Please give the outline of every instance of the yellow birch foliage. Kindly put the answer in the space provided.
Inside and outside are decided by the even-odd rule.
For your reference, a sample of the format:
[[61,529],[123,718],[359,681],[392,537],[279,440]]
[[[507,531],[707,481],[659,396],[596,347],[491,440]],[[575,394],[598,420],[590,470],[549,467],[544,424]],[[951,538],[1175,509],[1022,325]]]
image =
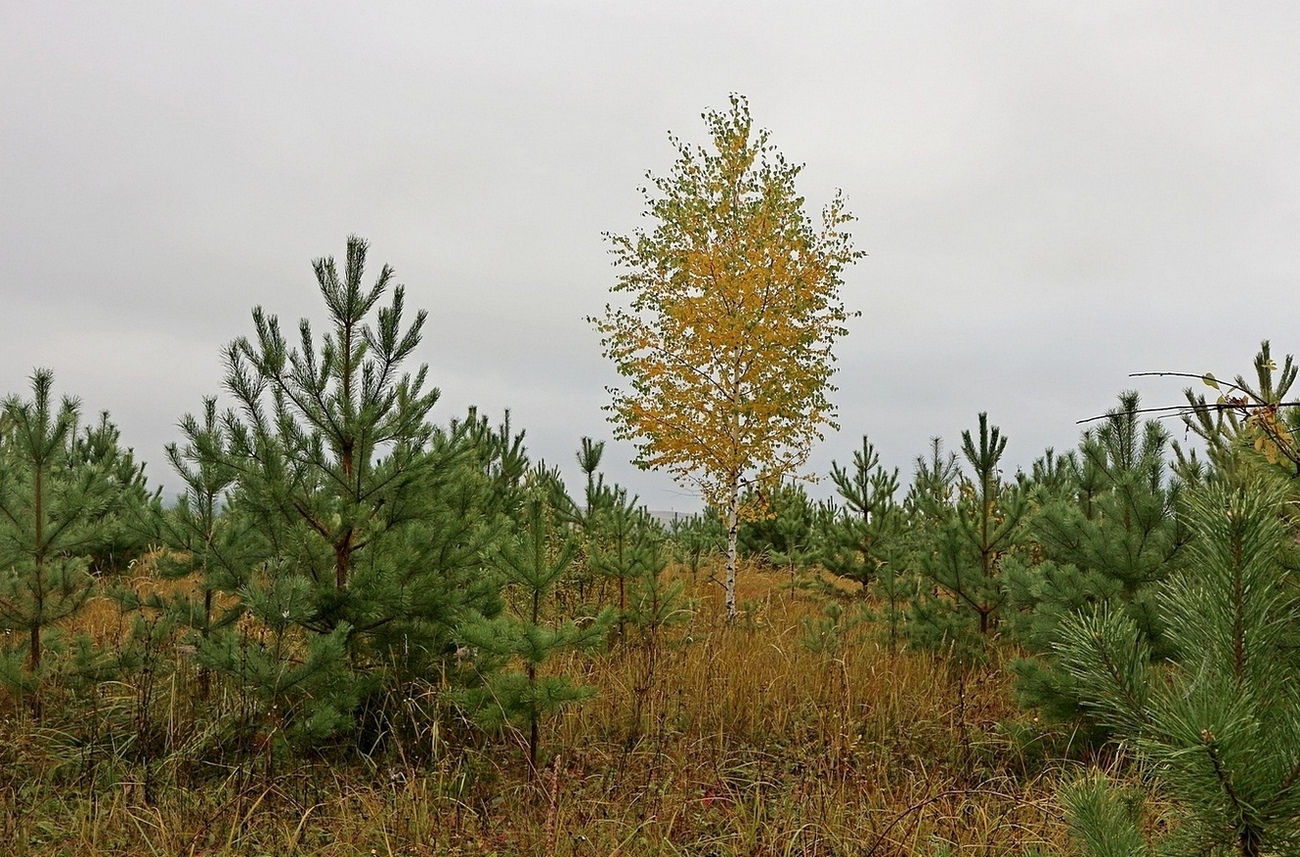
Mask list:
[[754,131],[746,99],[732,95],[729,110],[703,113],[714,146],[711,151],[670,138],[680,154],[669,176],[650,179],[653,189],[643,189],[653,230],[606,236],[621,272],[613,291],[629,295],[627,308],[606,307],[604,317],[590,319],[602,336],[603,351],[628,381],[627,389],[610,388],[615,435],[637,445],[639,466],[670,471],[679,481],[698,485],[706,501],[724,508],[744,484],[766,485],[798,470],[825,427],[837,428],[831,402],[834,342],[845,334],[848,315],[839,296],[842,271],[860,256],[844,227],[853,220],[838,192],[822,213],[820,229],[813,225],[793,184],[803,166],[788,163],[770,143],[767,130]]

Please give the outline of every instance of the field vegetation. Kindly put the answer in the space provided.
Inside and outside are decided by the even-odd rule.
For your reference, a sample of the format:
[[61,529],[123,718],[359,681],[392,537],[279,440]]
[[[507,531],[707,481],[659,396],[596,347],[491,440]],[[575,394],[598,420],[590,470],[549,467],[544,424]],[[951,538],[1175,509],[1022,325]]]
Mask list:
[[425,319],[408,317],[389,268],[365,284],[366,243],[353,238],[341,269],[329,258],[314,265],[327,316],[320,334],[305,320],[291,340],[272,314],[254,310],[254,333],[225,350],[227,410],[208,397],[168,453],[185,492],[166,504],[105,415],[84,424],[75,398],[57,399],[49,370],[0,405],[0,840],[11,855],[924,855],[1253,856],[1300,854],[1300,606],[1296,587],[1300,413],[1287,397],[1298,372],[1289,356],[1279,368],[1265,342],[1249,379],[1192,375],[1216,400],[1188,391],[1179,415],[1204,443],[1190,453],[1128,392],[1063,454],[1049,449],[1026,471],[1010,472],[1003,430],[982,413],[951,452],[936,438],[907,475],[885,468],[868,438],[828,475],[838,496],[815,502],[798,480],[755,479],[720,496],[726,507],[665,524],[601,472],[604,443],[584,437],[575,446],[582,491],[570,493],[559,469],[531,460],[520,429],[473,412],[440,422],[425,367],[406,368]]
[[[74,626],[105,650],[135,655],[139,668],[91,687],[49,686],[42,717],[12,704],[3,723],[2,831],[14,854],[337,854],[341,855],[638,854],[832,854],[1048,853],[1067,836],[1055,787],[1080,766],[1057,756],[1071,751],[1072,728],[1044,729],[1013,703],[1008,670],[991,662],[963,680],[932,652],[891,651],[871,622],[855,622],[867,604],[847,586],[830,595],[811,577],[790,586],[788,573],[752,565],[741,569],[740,592],[747,609],[740,627],[726,626],[715,560],[696,578],[676,566],[667,576],[681,583],[692,613],[658,640],[651,674],[649,640],[639,634],[599,655],[564,654],[554,671],[598,690],[593,698],[548,721],[537,772],[528,767],[528,730],[514,727],[488,736],[458,718],[447,684],[435,677],[421,688],[402,740],[364,751],[342,738],[290,754],[234,743],[221,732],[250,705],[236,689],[216,685],[205,700],[192,649],[158,636],[144,652],[132,618],[107,597],[93,600]],[[147,558],[118,582],[145,592],[179,585],[159,582]],[[825,625],[827,603],[843,606],[835,628]]]

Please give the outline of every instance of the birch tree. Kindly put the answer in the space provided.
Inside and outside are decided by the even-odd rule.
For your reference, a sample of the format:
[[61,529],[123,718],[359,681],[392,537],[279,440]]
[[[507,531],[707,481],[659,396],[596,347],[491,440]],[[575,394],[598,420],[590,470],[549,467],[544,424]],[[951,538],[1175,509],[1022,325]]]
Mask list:
[[[839,296],[842,272],[860,256],[845,228],[852,219],[839,192],[822,211],[820,227],[813,224],[794,185],[803,166],[789,163],[769,141],[769,132],[754,129],[745,98],[732,95],[729,110],[703,113],[713,147],[696,147],[669,136],[679,155],[668,176],[649,177],[645,214],[655,225],[626,235],[607,235],[616,264],[623,269],[611,291],[628,297],[629,303],[590,320],[602,336],[603,351],[627,380],[626,388],[612,388],[609,409],[617,437],[635,443],[639,467],[668,470],[678,481],[699,488],[706,503],[721,509],[727,532],[726,610],[729,621],[736,619],[736,542],[740,519],[761,514],[764,492],[799,471],[826,427],[836,428],[832,402],[833,344],[845,334],[848,315]],[[756,502],[742,503],[742,490],[752,487]]]

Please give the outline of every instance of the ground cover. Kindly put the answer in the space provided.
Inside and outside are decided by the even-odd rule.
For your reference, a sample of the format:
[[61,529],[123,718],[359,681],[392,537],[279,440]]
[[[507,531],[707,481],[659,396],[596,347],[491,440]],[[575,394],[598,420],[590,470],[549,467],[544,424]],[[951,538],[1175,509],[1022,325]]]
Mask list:
[[[853,592],[841,593],[841,610],[825,611],[834,598],[824,583],[750,566],[740,576],[741,622],[727,626],[720,588],[706,570],[693,576],[679,568],[695,614],[656,638],[653,657],[646,641],[631,632],[602,655],[568,654],[557,668],[598,689],[598,695],[545,725],[537,772],[528,768],[522,733],[490,737],[447,720],[412,722],[407,736],[366,756],[325,746],[309,757],[249,753],[233,764],[224,742],[250,739],[214,726],[241,701],[228,692],[200,701],[198,673],[184,648],[161,642],[130,681],[62,689],[37,720],[21,706],[7,705],[0,726],[0,838],[13,854],[320,855],[873,855],[1020,855],[1069,853],[1057,787],[1077,772],[1069,730],[1046,729],[1015,705],[1001,653],[985,665],[960,673],[941,655],[892,650]],[[101,600],[76,620],[104,643],[127,647],[129,619]],[[132,582],[141,589],[155,585],[143,569]],[[432,676],[423,692],[436,700],[440,682]]]

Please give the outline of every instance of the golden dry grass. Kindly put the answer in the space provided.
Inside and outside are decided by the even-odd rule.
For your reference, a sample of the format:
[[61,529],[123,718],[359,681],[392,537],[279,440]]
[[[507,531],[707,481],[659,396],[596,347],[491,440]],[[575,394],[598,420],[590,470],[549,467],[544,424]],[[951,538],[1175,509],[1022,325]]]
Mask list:
[[[737,628],[723,625],[718,587],[703,578],[687,587],[698,608],[692,620],[663,632],[652,675],[647,674],[647,650],[633,632],[608,655],[569,658],[557,667],[600,689],[597,697],[547,724],[543,770],[530,777],[518,740],[509,735],[487,741],[427,724],[425,761],[406,764],[398,753],[372,760],[302,760],[224,769],[203,762],[199,715],[183,665],[156,689],[147,714],[161,738],[152,758],[90,740],[54,715],[37,725],[12,708],[0,730],[0,838],[10,854],[323,855],[870,855],[1005,855],[1069,853],[1054,794],[1063,769],[1034,748],[1032,718],[1014,708],[1007,676],[997,662],[963,677],[933,655],[889,651],[869,621],[847,628],[830,651],[806,647],[802,620],[821,618],[825,596],[791,584],[788,573],[744,569],[739,594],[750,610]],[[106,601],[94,605],[78,621],[106,645],[123,638],[125,622]],[[100,688],[97,705],[118,708],[124,724],[142,714],[139,686]],[[129,728],[101,740],[129,740]],[[145,571],[135,585],[153,586]]]

